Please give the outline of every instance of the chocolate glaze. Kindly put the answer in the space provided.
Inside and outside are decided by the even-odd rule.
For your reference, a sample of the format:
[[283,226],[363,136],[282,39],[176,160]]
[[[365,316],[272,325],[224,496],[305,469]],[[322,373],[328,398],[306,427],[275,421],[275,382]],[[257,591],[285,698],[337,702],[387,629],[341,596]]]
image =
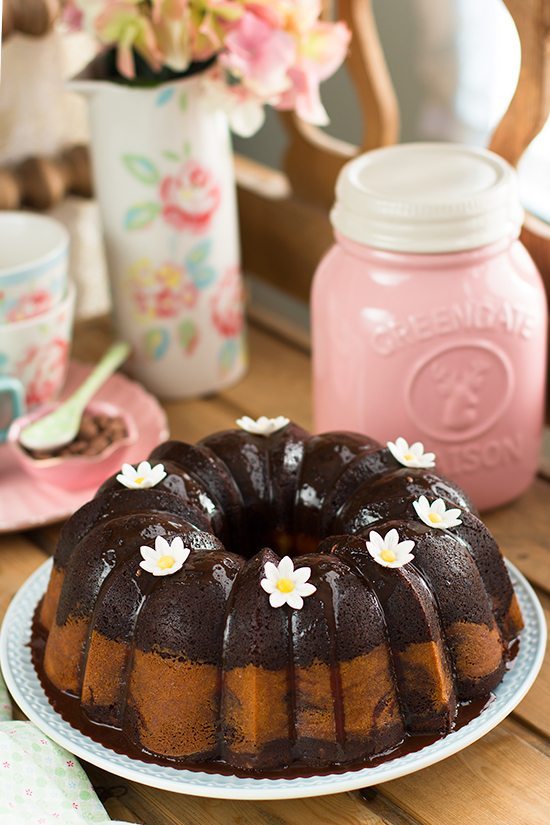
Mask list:
[[[424,495],[430,499],[441,498],[464,510],[472,511],[472,506],[465,494],[453,484],[429,471],[400,467],[400,468],[366,483],[357,488],[340,510],[332,525],[335,533],[354,534],[375,522],[387,518],[387,501],[398,501],[404,498],[412,500]],[[412,520],[417,520],[413,513]]]
[[287,426],[272,435],[267,441],[267,457],[269,465],[271,496],[271,504],[275,517],[275,536],[282,531],[288,536],[292,522],[298,475],[304,459],[305,444],[311,436],[304,430],[291,421]]
[[[42,663],[46,639],[43,629],[38,621],[39,603],[33,621],[31,646],[33,662],[41,683],[50,703],[66,722],[92,739],[117,753],[145,762],[181,769],[229,776],[290,779],[337,774],[376,766],[405,755],[418,752],[443,737],[439,735],[406,735],[398,745],[367,759],[359,759],[346,763],[311,767],[295,762],[278,770],[242,770],[234,768],[223,761],[180,762],[153,754],[128,741],[121,731],[113,726],[95,723],[86,717],[77,698],[56,690],[45,676]],[[452,729],[457,731],[482,713],[494,700],[493,694],[487,694],[460,704]],[[512,667],[520,645],[519,639],[510,648],[510,658],[508,668]]]
[[225,670],[250,664],[272,670],[286,669],[287,663],[288,639],[288,624],[286,610],[271,608],[266,594],[260,586],[260,582],[264,577],[265,563],[270,561],[277,565],[280,559],[271,549],[264,549],[245,564],[236,578],[228,606],[227,621],[225,632],[223,657]]
[[[172,461],[165,461],[163,465],[167,476],[154,487],[156,491],[165,490],[203,513],[208,522],[208,529],[226,543],[229,538],[229,528],[221,504],[202,481],[187,472],[179,465]],[[121,488],[115,474],[104,482],[99,491],[101,495]]]
[[243,505],[242,498],[234,479],[224,463],[211,450],[199,445],[191,445],[176,441],[169,441],[160,445],[151,452],[149,458],[152,462],[168,460],[185,469],[191,476],[196,478],[203,484],[210,494],[220,505],[229,525],[232,543],[229,549],[239,549],[240,545],[241,524],[242,520],[241,516]]
[[[223,551],[216,550],[209,552],[202,551],[191,555],[188,562],[162,586],[155,588],[141,611],[134,639],[135,646],[146,652],[153,651],[196,662],[220,665],[221,660],[227,601],[234,581],[243,563],[240,557],[231,555]],[[173,610],[173,604],[178,604],[178,611]],[[201,632],[197,634],[197,627],[201,627]]]
[[157,489],[132,490],[120,488],[105,495],[99,495],[83,506],[63,525],[55,555],[55,563],[58,568],[64,568],[74,549],[84,537],[99,524],[120,516],[142,513],[147,514],[153,513],[160,514],[165,513],[172,517],[178,517],[192,525],[198,529],[208,531],[210,524],[201,512],[173,494]]
[[378,443],[367,437],[347,432],[333,432],[310,437],[305,445],[305,451],[297,486],[292,525],[292,532],[315,538],[322,534],[322,514],[324,510],[326,497],[334,482],[344,470],[358,455],[375,450]]
[[142,545],[153,546],[157,535],[163,536],[169,541],[178,536],[188,541],[188,535],[197,529],[184,520],[154,513],[147,514],[139,513],[114,518],[101,522],[78,543],[78,564],[68,566],[58,606],[56,619],[58,624],[64,624],[70,615],[87,617],[92,614],[99,591],[110,572],[120,563],[130,558],[135,560],[135,567],[137,571],[141,560],[140,549]]
[[252,556],[262,539],[272,534],[275,522],[274,513],[271,504],[271,493],[267,446],[268,441],[265,437],[250,434],[242,430],[229,430],[214,434],[202,440],[200,444],[213,452],[225,465],[237,485],[243,500],[243,507],[247,517],[243,521],[243,537],[246,543],[239,551]]

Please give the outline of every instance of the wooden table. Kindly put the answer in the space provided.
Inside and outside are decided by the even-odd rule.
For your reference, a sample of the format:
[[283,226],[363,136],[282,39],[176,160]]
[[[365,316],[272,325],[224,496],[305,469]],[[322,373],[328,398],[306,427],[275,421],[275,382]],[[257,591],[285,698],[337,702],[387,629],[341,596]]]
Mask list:
[[[539,825],[550,823],[550,658],[547,654],[543,670],[533,688],[512,715],[488,735],[464,751],[432,767],[369,790],[365,800],[357,792],[303,800],[259,802],[236,802],[202,799],[151,789],[85,766],[111,817],[151,825],[371,825]],[[236,386],[211,399],[183,402],[170,402],[165,405],[173,437],[192,442],[213,431],[233,425],[234,419],[245,413],[252,416],[285,414],[306,427],[311,426],[309,357],[306,352],[257,326],[249,331],[252,357],[249,375]],[[530,490],[517,503],[486,515],[485,519],[506,554],[534,584],[548,617],[550,613],[550,470],[545,466]],[[11,597],[30,574],[54,549],[59,528],[51,527],[24,534],[0,537],[0,617],[4,614]],[[74,354],[84,360],[96,360],[110,339],[107,322],[90,322],[79,328]]]

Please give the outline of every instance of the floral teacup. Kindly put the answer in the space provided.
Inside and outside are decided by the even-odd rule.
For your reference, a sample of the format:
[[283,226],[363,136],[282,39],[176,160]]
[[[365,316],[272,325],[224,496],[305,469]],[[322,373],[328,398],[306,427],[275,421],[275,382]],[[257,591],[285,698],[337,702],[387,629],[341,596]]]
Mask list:
[[[7,324],[0,324],[0,406],[3,410],[0,434],[0,442],[4,440],[9,421],[23,412],[21,408],[30,409],[55,399],[64,384],[69,361],[75,298],[75,287],[70,283],[65,298],[38,316]],[[6,413],[6,395],[11,405],[11,413]]]
[[67,282],[69,237],[64,225],[49,217],[25,212],[0,212],[0,323],[11,323],[39,315],[60,301],[65,294]]

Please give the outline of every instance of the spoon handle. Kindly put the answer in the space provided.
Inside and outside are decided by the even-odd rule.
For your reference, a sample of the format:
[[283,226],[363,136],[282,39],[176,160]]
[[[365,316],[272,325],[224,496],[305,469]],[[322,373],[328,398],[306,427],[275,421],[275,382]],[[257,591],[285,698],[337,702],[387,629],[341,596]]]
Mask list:
[[84,409],[88,402],[103,384],[127,358],[130,353],[130,346],[125,342],[117,342],[111,346],[104,356],[94,369],[74,394],[71,400],[72,405]]

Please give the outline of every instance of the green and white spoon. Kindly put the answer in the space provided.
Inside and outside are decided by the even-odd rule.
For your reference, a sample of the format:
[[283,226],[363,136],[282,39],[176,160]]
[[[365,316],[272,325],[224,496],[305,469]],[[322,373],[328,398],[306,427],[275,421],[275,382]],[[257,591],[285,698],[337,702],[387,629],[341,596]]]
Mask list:
[[88,403],[98,390],[126,359],[131,351],[128,344],[124,342],[119,342],[111,346],[98,364],[71,397],[62,403],[50,413],[27,425],[21,432],[19,436],[19,442],[26,448],[32,450],[47,450],[61,447],[73,440],[78,433],[83,413]]

